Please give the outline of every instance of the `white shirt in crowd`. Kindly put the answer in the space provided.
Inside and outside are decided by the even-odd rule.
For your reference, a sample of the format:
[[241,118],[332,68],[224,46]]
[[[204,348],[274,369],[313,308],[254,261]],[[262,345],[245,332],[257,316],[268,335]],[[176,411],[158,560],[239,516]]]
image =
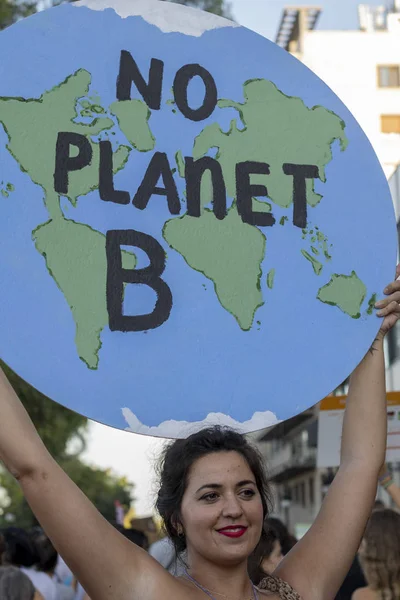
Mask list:
[[37,571],[31,568],[21,568],[21,571],[27,575],[38,592],[42,595],[44,600],[59,600],[56,583],[52,580],[50,576],[42,572]]

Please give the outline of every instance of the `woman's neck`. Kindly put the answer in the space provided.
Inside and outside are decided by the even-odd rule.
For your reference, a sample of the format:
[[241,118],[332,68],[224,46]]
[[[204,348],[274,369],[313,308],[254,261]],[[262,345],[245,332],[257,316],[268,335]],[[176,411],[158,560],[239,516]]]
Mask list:
[[193,560],[189,558],[188,564],[190,565],[187,571],[189,575],[199,583],[203,587],[212,593],[216,600],[239,600],[252,598],[253,588],[248,575],[247,566],[247,561],[234,567],[220,566],[210,562],[200,556]]

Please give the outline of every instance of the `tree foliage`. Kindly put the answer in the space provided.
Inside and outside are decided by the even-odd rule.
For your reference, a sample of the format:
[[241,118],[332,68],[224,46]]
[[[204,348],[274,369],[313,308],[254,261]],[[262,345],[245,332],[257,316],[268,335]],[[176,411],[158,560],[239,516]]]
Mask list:
[[106,470],[98,468],[92,467],[84,463],[76,456],[72,456],[65,459],[61,465],[71,478],[78,486],[89,498],[105,518],[110,521],[115,521],[115,508],[114,504],[115,500],[119,500],[122,505],[129,508],[132,500],[134,485],[129,482],[126,477],[118,477],[109,469]]
[[5,28],[12,24],[19,19],[28,16],[32,14],[36,11],[36,2],[32,1],[6,0],[0,0],[0,30]]
[[75,438],[81,442],[83,451],[84,445],[84,433],[87,427],[87,419],[53,402],[24,381],[6,365],[0,362],[0,364],[14,389],[30,416],[40,436],[50,453],[58,462],[65,457],[68,443]]
[[[119,500],[121,504],[129,506],[132,500],[133,485],[124,478],[118,477],[109,470],[93,468],[80,460],[79,456],[85,447],[85,437],[88,423],[87,419],[53,402],[29,385],[4,364],[0,362],[11,384],[27,410],[40,436],[51,454],[60,465],[107,519],[113,520],[115,515],[114,501]],[[34,516],[24,498],[19,485],[10,474],[3,469],[0,472],[0,488],[4,489],[0,496],[0,525],[7,525],[7,518],[12,515],[16,524],[22,527],[29,527],[36,523]]]

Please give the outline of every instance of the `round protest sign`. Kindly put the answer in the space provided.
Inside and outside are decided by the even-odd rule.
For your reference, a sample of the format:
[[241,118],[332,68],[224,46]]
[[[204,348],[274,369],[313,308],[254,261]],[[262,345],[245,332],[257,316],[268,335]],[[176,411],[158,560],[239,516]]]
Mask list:
[[0,357],[19,375],[50,398],[93,419],[122,429],[175,438],[207,423],[225,423],[251,432],[295,415],[320,400],[345,379],[367,351],[379,327],[373,304],[393,275],[396,253],[395,219],[386,180],[368,140],[349,111],[321,80],[281,48],[235,23],[173,3],[153,0],[87,0],[44,11],[0,33],[0,88],[0,280],[1,284]]

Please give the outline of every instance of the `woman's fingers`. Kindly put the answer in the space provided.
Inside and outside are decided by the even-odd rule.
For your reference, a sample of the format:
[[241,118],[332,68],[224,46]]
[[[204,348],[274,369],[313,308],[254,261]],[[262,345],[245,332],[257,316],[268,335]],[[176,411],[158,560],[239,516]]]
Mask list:
[[389,305],[392,301],[396,301],[396,302],[400,303],[400,290],[395,292],[386,298],[376,303],[375,306],[378,309],[382,309]]
[[389,295],[395,293],[396,291],[400,291],[400,280],[396,280],[388,285],[385,289],[384,291],[385,295]]
[[399,301],[393,300],[384,308],[379,310],[377,313],[378,318],[379,317],[385,317],[392,313],[400,314],[400,306],[398,302]]
[[400,320],[400,263],[396,269],[395,281],[389,284],[384,291],[386,298],[377,302],[375,306],[378,310],[377,315],[379,317],[384,318],[381,328],[381,331],[385,336],[390,330]]

